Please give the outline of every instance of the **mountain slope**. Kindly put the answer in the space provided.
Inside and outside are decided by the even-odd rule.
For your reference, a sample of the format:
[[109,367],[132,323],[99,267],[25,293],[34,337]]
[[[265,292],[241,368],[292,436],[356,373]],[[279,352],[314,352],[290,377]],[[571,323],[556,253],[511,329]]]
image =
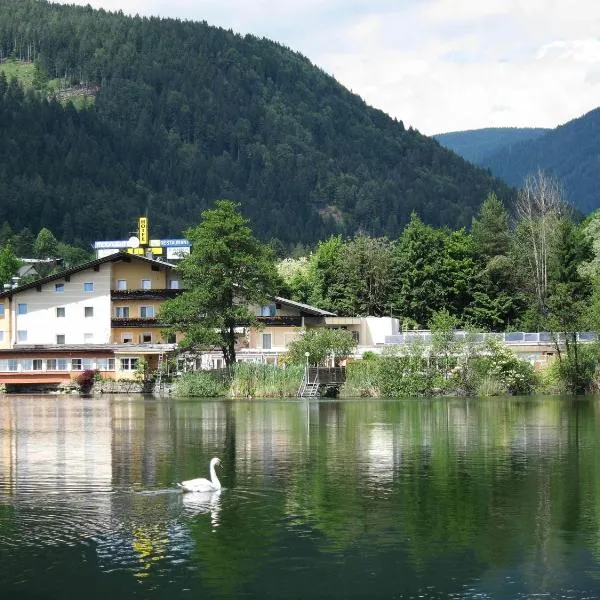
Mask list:
[[538,128],[490,128],[444,133],[433,136],[438,142],[474,164],[480,164],[490,155],[495,153],[504,148],[526,140],[535,139],[549,131],[548,129]]
[[[34,81],[39,93],[23,92],[0,81],[1,107],[0,174],[0,222],[7,221],[15,228],[48,226],[66,240],[86,240],[127,235],[139,214],[148,211],[155,236],[174,235],[198,219],[201,211],[220,197],[239,201],[259,235],[289,242],[312,242],[334,232],[397,235],[414,210],[429,224],[457,226],[470,225],[472,216],[491,189],[507,201],[512,193],[506,186],[424,136],[372,108],[298,54],[267,40],[240,36],[206,24],[154,18],[132,18],[84,7],[57,5],[31,0],[3,0],[0,9],[0,50],[3,56],[35,61]],[[45,82],[56,79],[97,91],[95,102],[80,111],[45,98]]]
[[554,175],[562,181],[569,202],[584,213],[588,213],[600,207],[600,113],[600,109],[596,109],[555,129],[534,140],[525,141],[499,151],[482,161],[481,165],[490,168],[494,174],[513,186],[521,185],[525,177],[539,168]]

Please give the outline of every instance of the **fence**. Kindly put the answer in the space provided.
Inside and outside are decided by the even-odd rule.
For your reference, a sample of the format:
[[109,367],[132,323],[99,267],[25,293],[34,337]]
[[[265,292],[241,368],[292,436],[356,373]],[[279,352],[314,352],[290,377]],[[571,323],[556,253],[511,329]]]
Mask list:
[[[454,337],[455,341],[460,341],[466,338],[473,343],[482,343],[489,339],[495,339],[508,345],[549,345],[554,343],[556,338],[560,344],[565,341],[565,337],[563,333],[542,332],[515,332],[493,333],[472,333],[464,331],[454,331]],[[385,343],[393,345],[407,345],[415,342],[419,342],[425,345],[431,345],[432,341],[432,335],[430,330],[416,330],[385,337]],[[576,332],[577,341],[584,343],[589,343],[598,341],[598,335],[594,332]]]

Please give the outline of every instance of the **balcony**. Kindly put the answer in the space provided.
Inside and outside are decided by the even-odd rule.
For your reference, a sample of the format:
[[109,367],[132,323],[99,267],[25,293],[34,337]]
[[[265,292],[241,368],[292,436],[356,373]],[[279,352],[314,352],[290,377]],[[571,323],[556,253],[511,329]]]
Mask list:
[[163,300],[175,298],[183,290],[175,289],[152,289],[148,290],[138,289],[129,289],[125,290],[111,290],[111,300]]
[[111,318],[111,328],[149,328],[164,327],[164,324],[155,318],[145,318],[136,317],[132,318]]
[[302,316],[271,316],[265,317],[259,316],[257,318],[258,322],[265,326],[269,326],[302,327]]

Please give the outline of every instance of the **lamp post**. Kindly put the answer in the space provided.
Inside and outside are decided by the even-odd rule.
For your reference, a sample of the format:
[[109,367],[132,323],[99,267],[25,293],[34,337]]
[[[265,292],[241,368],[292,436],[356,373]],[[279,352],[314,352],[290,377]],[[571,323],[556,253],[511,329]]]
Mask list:
[[309,358],[310,354],[307,350],[305,353],[306,364],[305,365],[305,377],[307,382],[308,382],[309,372],[308,373],[309,365]]

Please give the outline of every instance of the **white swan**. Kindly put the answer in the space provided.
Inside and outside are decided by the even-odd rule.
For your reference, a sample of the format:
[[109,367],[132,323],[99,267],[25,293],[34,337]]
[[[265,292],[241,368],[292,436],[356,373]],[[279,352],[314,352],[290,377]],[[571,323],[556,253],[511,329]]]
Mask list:
[[177,484],[184,492],[213,492],[221,489],[221,484],[215,472],[215,466],[220,466],[221,462],[219,458],[215,457],[210,460],[210,480],[203,478],[198,478],[181,482]]

